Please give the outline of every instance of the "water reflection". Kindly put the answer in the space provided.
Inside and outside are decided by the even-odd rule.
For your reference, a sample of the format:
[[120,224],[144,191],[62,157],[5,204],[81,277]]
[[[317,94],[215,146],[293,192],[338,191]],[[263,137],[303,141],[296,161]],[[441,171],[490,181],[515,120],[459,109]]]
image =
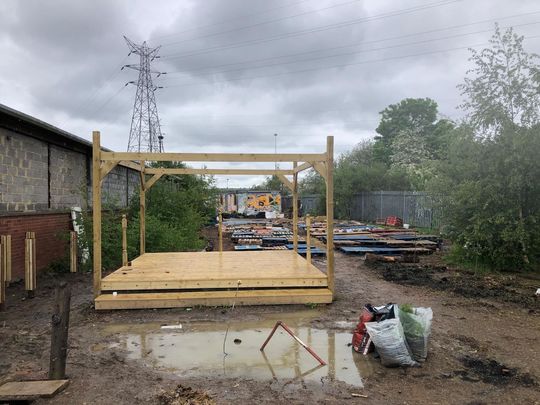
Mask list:
[[[270,321],[230,323],[226,346],[227,356],[223,355],[223,342],[227,325],[212,323],[196,323],[184,324],[181,330],[164,330],[155,324],[122,327],[117,325],[107,332],[117,334],[120,339],[120,346],[127,350],[129,359],[142,359],[156,368],[184,376],[219,375],[223,377],[234,377],[251,378],[259,380],[288,380],[288,383],[297,380],[322,382],[325,378],[342,381],[351,385],[360,387],[363,385],[362,378],[371,374],[373,370],[373,364],[370,359],[353,352],[349,345],[352,335],[348,332],[327,330],[295,325],[293,320],[285,320],[293,332],[327,362],[328,366],[322,366],[303,348],[282,330],[278,329],[263,353],[258,349],[270,332],[275,321]],[[241,344],[234,344],[234,339],[241,339]]]

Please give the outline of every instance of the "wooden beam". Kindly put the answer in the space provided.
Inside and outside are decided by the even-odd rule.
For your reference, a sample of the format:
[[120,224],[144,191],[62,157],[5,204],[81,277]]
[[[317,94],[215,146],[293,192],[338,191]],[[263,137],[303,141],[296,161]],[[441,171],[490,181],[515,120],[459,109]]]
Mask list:
[[[146,181],[145,186],[145,191],[149,190],[157,181],[158,180],[162,177],[163,173],[155,173],[150,179]],[[144,172],[147,173],[147,171]]]
[[141,171],[141,166],[139,163],[125,160],[123,161],[119,161],[118,164],[119,165],[138,171]]
[[294,191],[293,183],[284,175],[280,174],[277,175],[277,176],[281,181],[290,191]]
[[94,297],[101,295],[101,268],[102,264],[101,247],[101,183],[100,170],[101,162],[100,131],[93,131],[93,138],[92,183],[93,211],[93,287]]
[[112,170],[117,166],[118,162],[112,161],[107,161],[109,162],[104,162],[101,164],[100,171],[100,179],[104,179],[108,173]]
[[140,209],[139,213],[140,231],[139,235],[140,237],[140,250],[139,254],[142,255],[145,253],[145,211],[145,201],[146,187],[145,172],[143,167],[145,163],[141,162],[141,167],[142,171],[140,173]]
[[[293,209],[293,248],[294,252],[298,253],[298,174],[296,171],[293,176],[292,189],[293,199],[292,197]],[[293,170],[297,168],[297,162],[293,162]]]
[[290,175],[294,174],[293,170],[256,169],[210,169],[202,168],[204,169],[186,168],[147,168],[144,173],[151,174],[164,174],[177,175],[186,174],[209,175]]
[[327,170],[326,163],[316,162],[313,163],[313,168],[322,176],[324,180],[327,180]]
[[333,177],[334,137],[329,135],[327,138],[327,149],[326,156],[327,154],[326,167],[326,210],[327,228],[326,245],[328,287],[334,295],[334,253],[333,236],[334,229],[333,225],[334,221],[334,200]]
[[310,162],[306,162],[296,167],[295,172],[298,173],[304,170],[308,169],[312,167],[312,163]]
[[121,225],[122,227],[122,266],[127,266],[128,262],[127,245],[127,219],[125,213],[122,217]]
[[326,154],[278,154],[246,153],[154,153],[132,152],[101,152],[101,158],[105,161],[175,161],[207,162],[209,161],[216,162],[291,162],[298,161],[321,162],[326,160]]

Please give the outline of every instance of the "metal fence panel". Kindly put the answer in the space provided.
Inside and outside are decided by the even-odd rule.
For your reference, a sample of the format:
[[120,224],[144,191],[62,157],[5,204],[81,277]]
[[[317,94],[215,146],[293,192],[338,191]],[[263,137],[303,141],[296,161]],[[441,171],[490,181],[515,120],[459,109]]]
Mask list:
[[[434,206],[433,198],[428,194],[424,192],[404,191],[375,191],[371,192],[362,192],[354,195],[350,202],[349,207],[340,211],[347,217],[342,219],[351,219],[368,222],[373,222],[378,219],[383,219],[389,216],[397,216],[403,219],[403,222],[417,227],[438,228],[440,224],[438,212]],[[316,195],[301,196],[301,199],[304,213],[311,213],[316,211],[318,202],[320,197]]]

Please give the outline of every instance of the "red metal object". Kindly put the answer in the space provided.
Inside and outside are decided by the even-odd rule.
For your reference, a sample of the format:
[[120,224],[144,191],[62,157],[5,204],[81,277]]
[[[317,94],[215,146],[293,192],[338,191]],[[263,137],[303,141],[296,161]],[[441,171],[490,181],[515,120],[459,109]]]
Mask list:
[[295,335],[282,321],[277,321],[270,334],[266,340],[261,347],[259,351],[264,351],[265,346],[266,346],[274,334],[279,325],[290,335],[303,347],[323,366],[328,364],[323,360],[308,346]]

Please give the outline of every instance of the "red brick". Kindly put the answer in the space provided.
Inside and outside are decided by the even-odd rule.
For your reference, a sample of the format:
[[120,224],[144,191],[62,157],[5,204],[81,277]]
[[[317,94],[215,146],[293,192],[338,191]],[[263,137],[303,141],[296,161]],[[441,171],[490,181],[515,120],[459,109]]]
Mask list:
[[0,234],[10,234],[12,237],[12,269],[13,279],[15,280],[24,278],[24,244],[25,234],[28,230],[36,233],[36,249],[37,267],[38,271],[42,270],[50,264],[66,255],[68,250],[68,238],[65,236],[71,228],[71,222],[69,213],[48,213],[44,214],[39,214],[3,216],[0,217]]

